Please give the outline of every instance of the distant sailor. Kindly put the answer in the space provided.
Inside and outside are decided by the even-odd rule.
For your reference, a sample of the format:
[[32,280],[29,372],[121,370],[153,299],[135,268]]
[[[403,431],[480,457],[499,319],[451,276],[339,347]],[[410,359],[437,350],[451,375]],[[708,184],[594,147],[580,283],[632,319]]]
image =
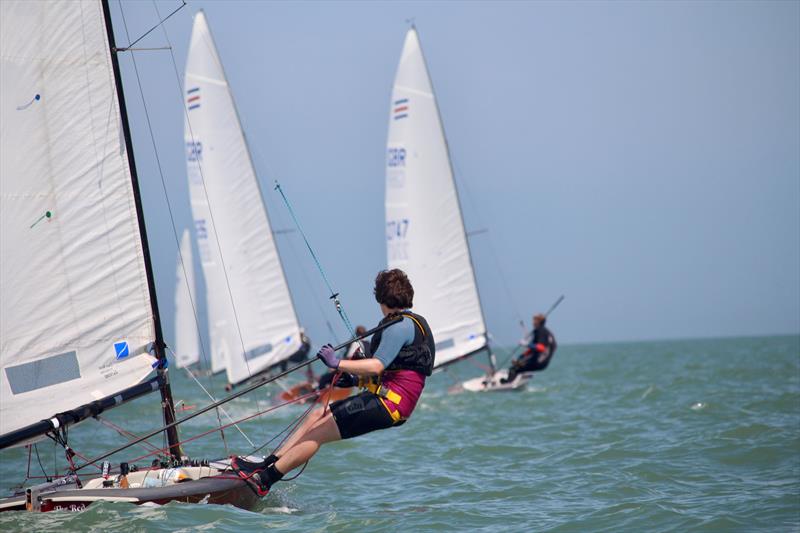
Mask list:
[[403,424],[411,415],[423,390],[427,376],[431,375],[434,363],[435,345],[431,330],[425,318],[409,310],[413,304],[414,290],[405,273],[398,269],[379,272],[375,281],[374,294],[384,316],[380,323],[384,324],[400,317],[400,321],[375,334],[372,338],[372,355],[364,359],[341,359],[328,344],[316,354],[328,367],[343,373],[346,378],[336,383],[348,386],[357,383],[365,388],[363,392],[331,404],[328,411],[320,408],[311,413],[297,431],[274,453],[261,462],[251,462],[239,457],[233,458],[232,465],[241,477],[248,480],[262,497],[287,473],[310,460],[323,444],[353,437]]
[[[343,359],[361,359],[372,356],[369,340],[364,339],[360,341],[354,341],[348,345],[346,353]],[[328,386],[333,378],[338,372],[333,370],[321,375],[319,379],[318,389],[321,390]],[[356,336],[362,336],[367,330],[363,325],[359,325],[355,329]],[[345,377],[341,383],[346,383],[349,378]]]
[[546,320],[546,316],[542,314],[536,314],[533,318],[533,324],[534,328],[532,332],[529,336],[530,340],[526,344],[527,348],[518,359],[513,360],[509,370],[507,378],[502,379],[500,383],[508,383],[514,380],[519,373],[541,371],[545,369],[549,364],[557,348],[557,343],[555,338],[551,331],[545,327]]

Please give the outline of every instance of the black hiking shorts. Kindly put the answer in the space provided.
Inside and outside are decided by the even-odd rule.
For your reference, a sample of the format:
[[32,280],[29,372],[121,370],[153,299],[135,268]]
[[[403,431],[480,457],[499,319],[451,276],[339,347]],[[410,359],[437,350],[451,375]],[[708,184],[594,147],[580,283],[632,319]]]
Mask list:
[[347,439],[359,436],[369,432],[388,428],[396,424],[378,396],[373,393],[365,392],[331,403],[330,409],[339,430],[342,439]]

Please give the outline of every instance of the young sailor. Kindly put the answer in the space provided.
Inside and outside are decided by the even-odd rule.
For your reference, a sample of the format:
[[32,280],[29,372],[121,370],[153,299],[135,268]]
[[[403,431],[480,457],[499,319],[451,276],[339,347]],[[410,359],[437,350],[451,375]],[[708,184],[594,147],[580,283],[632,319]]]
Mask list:
[[410,311],[413,304],[414,290],[405,273],[398,269],[379,272],[375,281],[374,294],[384,316],[380,324],[400,320],[373,335],[371,345],[372,356],[364,359],[341,359],[328,344],[316,355],[330,368],[345,373],[349,381],[356,381],[366,389],[357,395],[332,403],[326,412],[322,407],[311,413],[297,431],[272,455],[258,463],[247,461],[240,457],[233,458],[231,464],[241,477],[250,481],[260,496],[267,494],[271,486],[287,473],[310,460],[323,444],[362,435],[369,432],[400,425],[410,417],[424,388],[426,377],[431,375],[435,356],[435,343],[429,326],[423,317]]
[[542,314],[538,314],[533,316],[533,324],[534,328],[527,346],[527,350],[517,359],[513,361],[509,370],[507,378],[501,379],[501,383],[507,383],[513,381],[519,373],[539,371],[543,370],[548,366],[551,359],[557,348],[557,343],[554,336],[550,330],[545,327],[546,317]]

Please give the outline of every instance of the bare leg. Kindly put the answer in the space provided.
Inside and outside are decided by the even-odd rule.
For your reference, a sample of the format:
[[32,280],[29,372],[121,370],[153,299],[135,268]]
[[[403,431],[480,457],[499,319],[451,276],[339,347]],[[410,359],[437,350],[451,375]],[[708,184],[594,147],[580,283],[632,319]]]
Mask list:
[[319,449],[321,445],[330,442],[341,440],[341,436],[332,415],[329,411],[321,419],[317,419],[310,429],[291,447],[286,449],[274,466],[281,472],[285,474],[302,464],[308,461]]
[[291,436],[287,440],[274,454],[279,457],[282,457],[286,450],[288,450],[303,437],[310,430],[312,426],[322,418],[323,408],[320,407],[313,410],[308,414],[303,422]]

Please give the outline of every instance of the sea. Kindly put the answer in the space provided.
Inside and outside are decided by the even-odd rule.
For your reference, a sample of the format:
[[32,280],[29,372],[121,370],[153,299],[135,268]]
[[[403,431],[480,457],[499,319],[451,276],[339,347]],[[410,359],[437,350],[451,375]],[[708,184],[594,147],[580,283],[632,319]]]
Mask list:
[[[487,532],[556,531],[800,531],[800,336],[561,345],[551,364],[521,391],[484,393],[457,392],[459,382],[480,375],[486,358],[479,356],[431,377],[413,417],[403,426],[324,446],[295,480],[282,482],[251,512],[228,506],[175,503],[137,507],[122,503],[95,503],[83,512],[1,513],[0,531],[188,532],[193,531],[483,531]],[[159,403],[153,394],[103,414],[103,419],[138,435],[160,426]],[[70,430],[69,443],[84,456],[96,455],[128,440],[93,419]],[[288,406],[239,425],[257,447],[267,442],[303,413],[303,406]],[[186,443],[185,450],[195,458],[216,458],[253,449],[232,427],[224,432],[228,451],[217,433]],[[30,456],[24,448],[0,451],[0,492],[24,482]],[[172,368],[174,396],[185,408],[181,417],[209,403],[208,397],[184,371]],[[226,405],[227,414],[237,419],[268,406],[281,387],[272,384]],[[64,457],[49,441],[38,444],[29,464],[32,476],[64,470]],[[211,412],[180,426],[183,439],[219,424]],[[212,395],[223,397],[223,377],[199,378]],[[137,446],[113,457],[116,463],[147,453]],[[501,363],[509,351],[496,351]]]

